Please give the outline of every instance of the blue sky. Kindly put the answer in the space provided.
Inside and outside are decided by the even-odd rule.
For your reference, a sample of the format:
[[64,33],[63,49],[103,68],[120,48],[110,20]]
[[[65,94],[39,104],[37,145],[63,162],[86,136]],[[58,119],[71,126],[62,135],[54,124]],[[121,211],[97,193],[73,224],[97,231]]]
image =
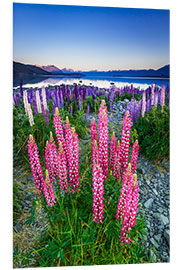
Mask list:
[[43,65],[53,64],[60,68],[71,68],[75,70],[92,70],[137,69],[152,68],[157,69],[169,63],[169,10],[145,9],[114,8],[55,5],[30,4],[25,4],[13,3],[13,60],[25,63]]

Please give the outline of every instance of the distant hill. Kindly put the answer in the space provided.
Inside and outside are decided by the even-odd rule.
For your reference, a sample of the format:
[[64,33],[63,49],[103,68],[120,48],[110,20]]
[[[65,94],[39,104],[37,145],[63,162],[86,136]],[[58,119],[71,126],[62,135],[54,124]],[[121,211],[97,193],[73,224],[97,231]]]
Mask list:
[[42,66],[36,65],[38,67],[48,72],[61,72],[61,70],[55,66],[53,65]]
[[[69,73],[68,71],[67,73],[63,72],[56,67],[52,65],[47,68],[49,71],[42,69],[40,66],[34,65],[30,65],[24,64],[17,62],[13,61],[13,75],[16,76],[23,76],[28,75],[35,76],[39,75],[38,76],[44,75],[48,76],[53,76],[58,75],[56,76],[76,77],[80,77],[84,76],[83,74],[75,72]],[[51,70],[53,71],[50,72],[50,70]]]
[[137,70],[119,70],[101,71],[96,71],[96,70],[85,72],[81,72],[85,75],[94,76],[105,76],[122,77],[158,77],[169,78],[170,74],[170,65],[168,65],[156,70],[152,69],[146,70],[147,69]]
[[28,65],[13,61],[13,75],[21,75],[25,74],[34,75],[47,75],[52,74],[34,65]]
[[76,72],[72,69],[68,69],[66,68],[60,69],[57,67],[53,65],[41,66],[35,65],[46,71],[51,72],[55,74],[64,73],[78,73],[80,72]]

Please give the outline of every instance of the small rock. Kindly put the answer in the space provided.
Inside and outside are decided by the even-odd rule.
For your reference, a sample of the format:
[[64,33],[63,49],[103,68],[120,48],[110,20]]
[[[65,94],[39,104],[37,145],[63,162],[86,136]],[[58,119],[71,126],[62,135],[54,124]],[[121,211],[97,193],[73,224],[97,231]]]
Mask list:
[[144,205],[146,208],[150,208],[153,202],[153,199],[151,198],[147,200],[144,204]]
[[156,213],[155,212],[154,217],[160,221],[162,223],[160,224],[167,225],[169,223],[169,219],[167,217],[160,213]]
[[158,244],[161,240],[161,234],[157,234],[159,235],[155,235],[154,238],[157,240]]
[[151,243],[158,249],[159,248],[159,244],[153,239],[155,238],[150,238]]
[[158,191],[157,193],[156,189],[153,189],[153,193],[154,191],[155,195],[158,195]]
[[170,232],[167,228],[164,232],[164,236],[169,246],[170,240]]

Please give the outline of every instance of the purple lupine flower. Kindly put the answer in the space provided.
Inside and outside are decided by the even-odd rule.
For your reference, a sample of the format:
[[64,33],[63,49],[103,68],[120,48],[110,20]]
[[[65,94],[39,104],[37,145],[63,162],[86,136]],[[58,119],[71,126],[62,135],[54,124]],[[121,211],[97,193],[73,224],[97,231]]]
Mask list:
[[23,82],[24,81],[20,80],[20,93],[22,98],[23,96],[23,90],[22,86]]
[[72,100],[73,104],[75,101],[75,96],[73,95]]
[[17,92],[16,97],[16,101],[17,105],[21,104],[21,97]]
[[38,111],[36,101],[34,97],[33,99],[33,106],[35,115],[39,114],[38,113]]
[[115,90],[113,86],[111,89],[111,90],[109,98],[109,111],[112,112],[113,104],[115,96]]
[[73,107],[71,105],[70,109],[70,113],[72,116],[73,112]]
[[70,90],[68,90],[67,95],[67,105],[69,105],[70,99]]
[[43,103],[41,104],[42,112],[42,118],[45,119],[45,112]]
[[55,107],[58,107],[58,102],[57,93],[57,89],[55,89],[53,94],[54,94],[53,100],[54,100]]
[[46,125],[50,126],[49,125],[49,109],[46,109]]
[[79,108],[80,112],[82,108],[82,100],[80,95],[79,97]]
[[39,90],[39,94],[41,102],[43,102],[42,91],[41,87]]
[[17,104],[16,95],[14,93],[13,95],[13,101],[16,106]]
[[56,110],[56,105],[53,101],[53,116],[55,114]]
[[60,92],[61,102],[62,108],[64,108],[64,100],[62,91]]

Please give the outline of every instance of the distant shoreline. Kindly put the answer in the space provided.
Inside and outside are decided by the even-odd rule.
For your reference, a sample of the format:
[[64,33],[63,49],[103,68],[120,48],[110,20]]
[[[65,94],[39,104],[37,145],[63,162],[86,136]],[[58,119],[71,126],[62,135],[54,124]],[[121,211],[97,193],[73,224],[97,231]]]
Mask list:
[[97,75],[99,74],[93,75],[87,75],[75,73],[68,74],[70,73],[58,74],[33,74],[21,73],[17,73],[12,75],[14,76],[12,77],[58,77],[56,78],[61,77],[77,78],[86,77],[100,77],[119,78],[130,78],[147,79],[151,78],[160,79],[170,79],[170,75],[169,77],[167,76],[134,76],[133,75],[131,76],[113,75]]

